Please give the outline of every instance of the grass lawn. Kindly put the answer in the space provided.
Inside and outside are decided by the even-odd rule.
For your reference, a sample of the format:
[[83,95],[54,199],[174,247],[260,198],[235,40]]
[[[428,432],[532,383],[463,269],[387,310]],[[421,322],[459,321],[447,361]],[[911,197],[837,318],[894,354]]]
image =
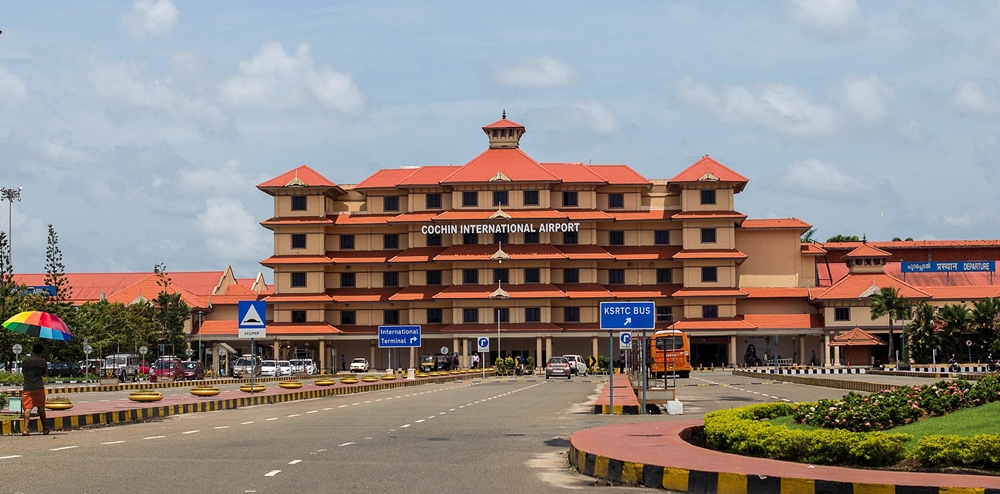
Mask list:
[[[909,450],[915,449],[920,438],[927,435],[954,435],[970,437],[979,434],[995,434],[1000,433],[1000,402],[994,402],[982,406],[964,409],[943,416],[931,418],[891,429],[884,432],[910,434],[915,437],[906,445]],[[773,419],[769,421],[772,425],[782,425],[794,429],[812,430],[820,427],[794,423],[790,416]]]

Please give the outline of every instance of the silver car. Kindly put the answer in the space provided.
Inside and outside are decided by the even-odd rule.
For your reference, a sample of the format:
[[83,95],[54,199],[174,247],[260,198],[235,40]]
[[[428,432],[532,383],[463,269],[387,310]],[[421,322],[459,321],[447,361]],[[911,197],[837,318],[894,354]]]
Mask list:
[[548,379],[552,376],[564,376],[571,380],[572,375],[571,364],[565,357],[551,357],[548,361],[545,368],[546,379]]

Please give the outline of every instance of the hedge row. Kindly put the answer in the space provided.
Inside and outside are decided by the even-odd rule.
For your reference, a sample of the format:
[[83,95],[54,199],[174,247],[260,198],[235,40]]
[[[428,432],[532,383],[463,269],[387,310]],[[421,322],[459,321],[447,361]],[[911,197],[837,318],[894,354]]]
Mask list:
[[935,435],[922,437],[918,442],[918,446],[910,456],[920,461],[924,467],[953,467],[978,468],[995,470],[1000,468],[1000,435],[994,434],[981,434],[971,437],[964,437],[953,435]]
[[802,430],[772,425],[765,420],[793,414],[794,405],[783,403],[772,403],[717,411],[706,414],[704,430],[709,447],[742,455],[816,464],[855,466],[886,466],[896,464],[907,456],[905,446],[912,435],[877,432],[853,432],[835,429]]

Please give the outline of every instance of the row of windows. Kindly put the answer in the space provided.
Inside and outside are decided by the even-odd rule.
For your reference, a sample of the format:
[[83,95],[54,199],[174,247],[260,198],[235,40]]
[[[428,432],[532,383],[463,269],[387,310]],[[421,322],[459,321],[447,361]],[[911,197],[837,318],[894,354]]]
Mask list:
[[[834,317],[835,321],[849,321],[851,316],[849,307],[839,307],[834,309]],[[903,317],[896,317],[896,320],[902,320],[911,319],[910,309],[908,306],[902,313],[898,314]]]
[[[399,234],[383,234],[383,249],[399,249]],[[609,245],[616,246],[625,246],[625,231],[609,231]],[[659,230],[654,232],[654,245],[670,245],[670,236],[668,230]],[[340,250],[353,250],[355,246],[355,235],[340,235]],[[562,240],[562,245],[577,245],[579,241],[578,232],[564,232]],[[306,248],[306,234],[292,234],[292,248]],[[540,244],[540,234],[536,232],[525,232],[524,237],[524,244]],[[427,246],[442,246],[442,236],[438,234],[430,234],[426,236]],[[494,233],[492,239],[492,244],[510,243],[509,233]],[[463,244],[470,245],[479,244],[479,235],[474,233],[465,233],[463,237]],[[715,229],[703,229],[702,238],[705,243],[705,230],[711,230],[711,242],[715,241]]]
[[[463,284],[479,284],[479,269],[463,269],[462,274]],[[540,268],[524,268],[524,283],[540,283]],[[383,272],[383,287],[399,287],[399,272]],[[610,284],[625,284],[625,269],[612,269],[608,271]],[[427,270],[426,275],[426,285],[442,285],[442,270]],[[658,268],[656,272],[657,283],[672,283],[672,270],[668,268]],[[564,283],[579,283],[579,269],[573,268],[563,269]],[[494,269],[493,283],[509,283],[509,268]],[[356,287],[356,273],[340,273],[340,287]],[[305,287],[305,273],[292,273],[292,287]],[[294,284],[297,280],[303,283],[299,285]],[[715,268],[703,268],[715,270]]]
[[[462,313],[462,323],[479,323],[480,308],[463,308]],[[563,322],[580,322],[580,307],[563,307]],[[426,309],[427,324],[443,323],[443,309],[439,308]],[[541,322],[541,308],[537,307],[523,308],[525,322]],[[397,309],[383,310],[383,324],[399,324],[401,312]],[[656,317],[658,322],[669,322],[673,320],[672,307],[657,307]],[[357,320],[356,311],[350,310],[345,310],[340,312],[342,325],[355,325]],[[510,322],[510,308],[498,308],[493,310],[496,316],[495,320],[503,323]],[[305,322],[305,311],[293,311],[292,316],[293,322]],[[705,308],[712,307],[716,315],[710,317],[717,317],[717,306],[705,306]],[[301,321],[297,320],[296,313],[301,313]]]

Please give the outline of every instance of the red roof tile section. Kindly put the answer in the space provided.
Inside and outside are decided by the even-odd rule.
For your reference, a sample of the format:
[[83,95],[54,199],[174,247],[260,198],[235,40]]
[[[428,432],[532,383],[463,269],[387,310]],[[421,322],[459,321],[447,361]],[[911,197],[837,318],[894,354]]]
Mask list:
[[563,183],[595,183],[602,184],[608,182],[605,178],[599,175],[587,166],[580,163],[542,163],[541,166],[553,175],[560,178]]
[[615,221],[657,221],[670,220],[671,218],[676,212],[671,210],[650,210],[648,211],[636,211],[614,212],[607,212]]
[[407,263],[428,262],[433,261],[433,258],[443,252],[446,249],[442,247],[422,247],[407,249],[400,253],[390,258],[388,262],[403,262]]
[[680,251],[681,246],[609,246],[604,248],[618,261],[664,260],[669,260]]
[[742,298],[747,297],[747,293],[737,288],[702,288],[686,288],[678,290],[673,294],[673,297],[678,298],[685,298],[689,297],[693,298],[698,297],[737,297]]
[[673,215],[672,219],[677,221],[692,220],[714,220],[731,219],[740,221],[744,221],[747,215],[734,211],[710,212],[701,212],[689,211],[687,212],[679,212]]
[[422,166],[418,168],[410,175],[398,182],[396,186],[404,187],[427,186],[437,186],[445,178],[458,170],[459,166],[453,165],[447,165],[445,166]]
[[331,258],[324,256],[272,256],[259,262],[264,266],[287,265],[310,264],[323,264],[331,262]]
[[341,214],[336,216],[335,220],[335,224],[340,225],[373,225],[386,224],[397,215],[348,214]]
[[810,242],[803,242],[800,247],[802,254],[811,255],[821,255],[826,253],[827,251],[821,247],[821,244]]
[[742,224],[742,229],[788,229],[807,230],[813,226],[797,218],[783,218],[781,219],[746,219]]
[[742,261],[746,259],[748,255],[736,250],[683,250],[673,256],[673,260],[689,260],[712,259],[733,259]]
[[604,287],[616,298],[622,299],[645,298],[659,298],[671,296],[682,286],[678,284],[659,284],[655,285],[608,285]]
[[419,301],[432,300],[434,296],[443,290],[443,286],[430,286],[410,285],[389,297],[389,301]]
[[589,169],[606,180],[609,185],[652,185],[650,181],[627,165],[588,165]]
[[745,321],[759,329],[800,329],[819,328],[823,327],[822,322],[822,317],[818,314],[746,314],[742,316]]
[[501,173],[512,182],[560,182],[559,178],[555,176],[518,148],[510,149],[488,149],[461,167],[456,171],[441,181],[442,184],[477,183],[486,183]]
[[701,159],[690,166],[678,174],[670,180],[670,184],[679,183],[717,182],[735,183],[735,192],[741,192],[749,180],[745,177],[718,162],[706,155]]
[[491,129],[495,128],[499,129],[508,128],[523,128],[524,126],[508,119],[504,117],[502,119],[487,125],[482,128],[485,129]]
[[885,251],[867,244],[863,244],[844,256],[848,258],[871,258],[876,257],[883,258],[887,258],[891,256],[891,254]]
[[395,169],[382,169],[360,182],[354,186],[354,190],[361,190],[381,188],[394,188],[401,182],[415,173],[417,169],[411,168],[399,168]]
[[839,281],[829,288],[814,297],[818,300],[855,300],[873,291],[872,287],[879,289],[891,286],[897,288],[902,296],[914,300],[929,299],[931,295],[889,275],[878,273],[880,274],[850,274]]
[[266,188],[295,186],[318,187],[336,187],[336,184],[326,178],[322,175],[306,165],[303,165],[257,185],[261,189]]
[[677,322],[672,326],[674,329],[691,331],[706,330],[740,330],[755,329],[755,327],[741,318],[715,318],[713,319],[683,319]]
[[379,251],[359,251],[341,250],[339,251],[331,251],[327,254],[332,262],[338,264],[367,263],[385,263],[391,258],[401,253],[400,251],[378,250]]
[[596,245],[557,245],[556,248],[564,254],[565,258],[572,260],[613,260],[614,258],[608,251],[601,247]]
[[855,328],[834,338],[830,343],[830,347],[845,346],[884,346],[888,344],[880,338],[865,331],[859,327]]
[[564,284],[555,286],[571,299],[607,298],[613,298],[613,294],[603,286],[598,284]]
[[762,298],[807,298],[809,294],[809,288],[804,287],[800,288],[790,287],[786,288],[774,287],[757,288],[753,287],[741,287],[740,289],[747,294],[747,298],[753,299]]

